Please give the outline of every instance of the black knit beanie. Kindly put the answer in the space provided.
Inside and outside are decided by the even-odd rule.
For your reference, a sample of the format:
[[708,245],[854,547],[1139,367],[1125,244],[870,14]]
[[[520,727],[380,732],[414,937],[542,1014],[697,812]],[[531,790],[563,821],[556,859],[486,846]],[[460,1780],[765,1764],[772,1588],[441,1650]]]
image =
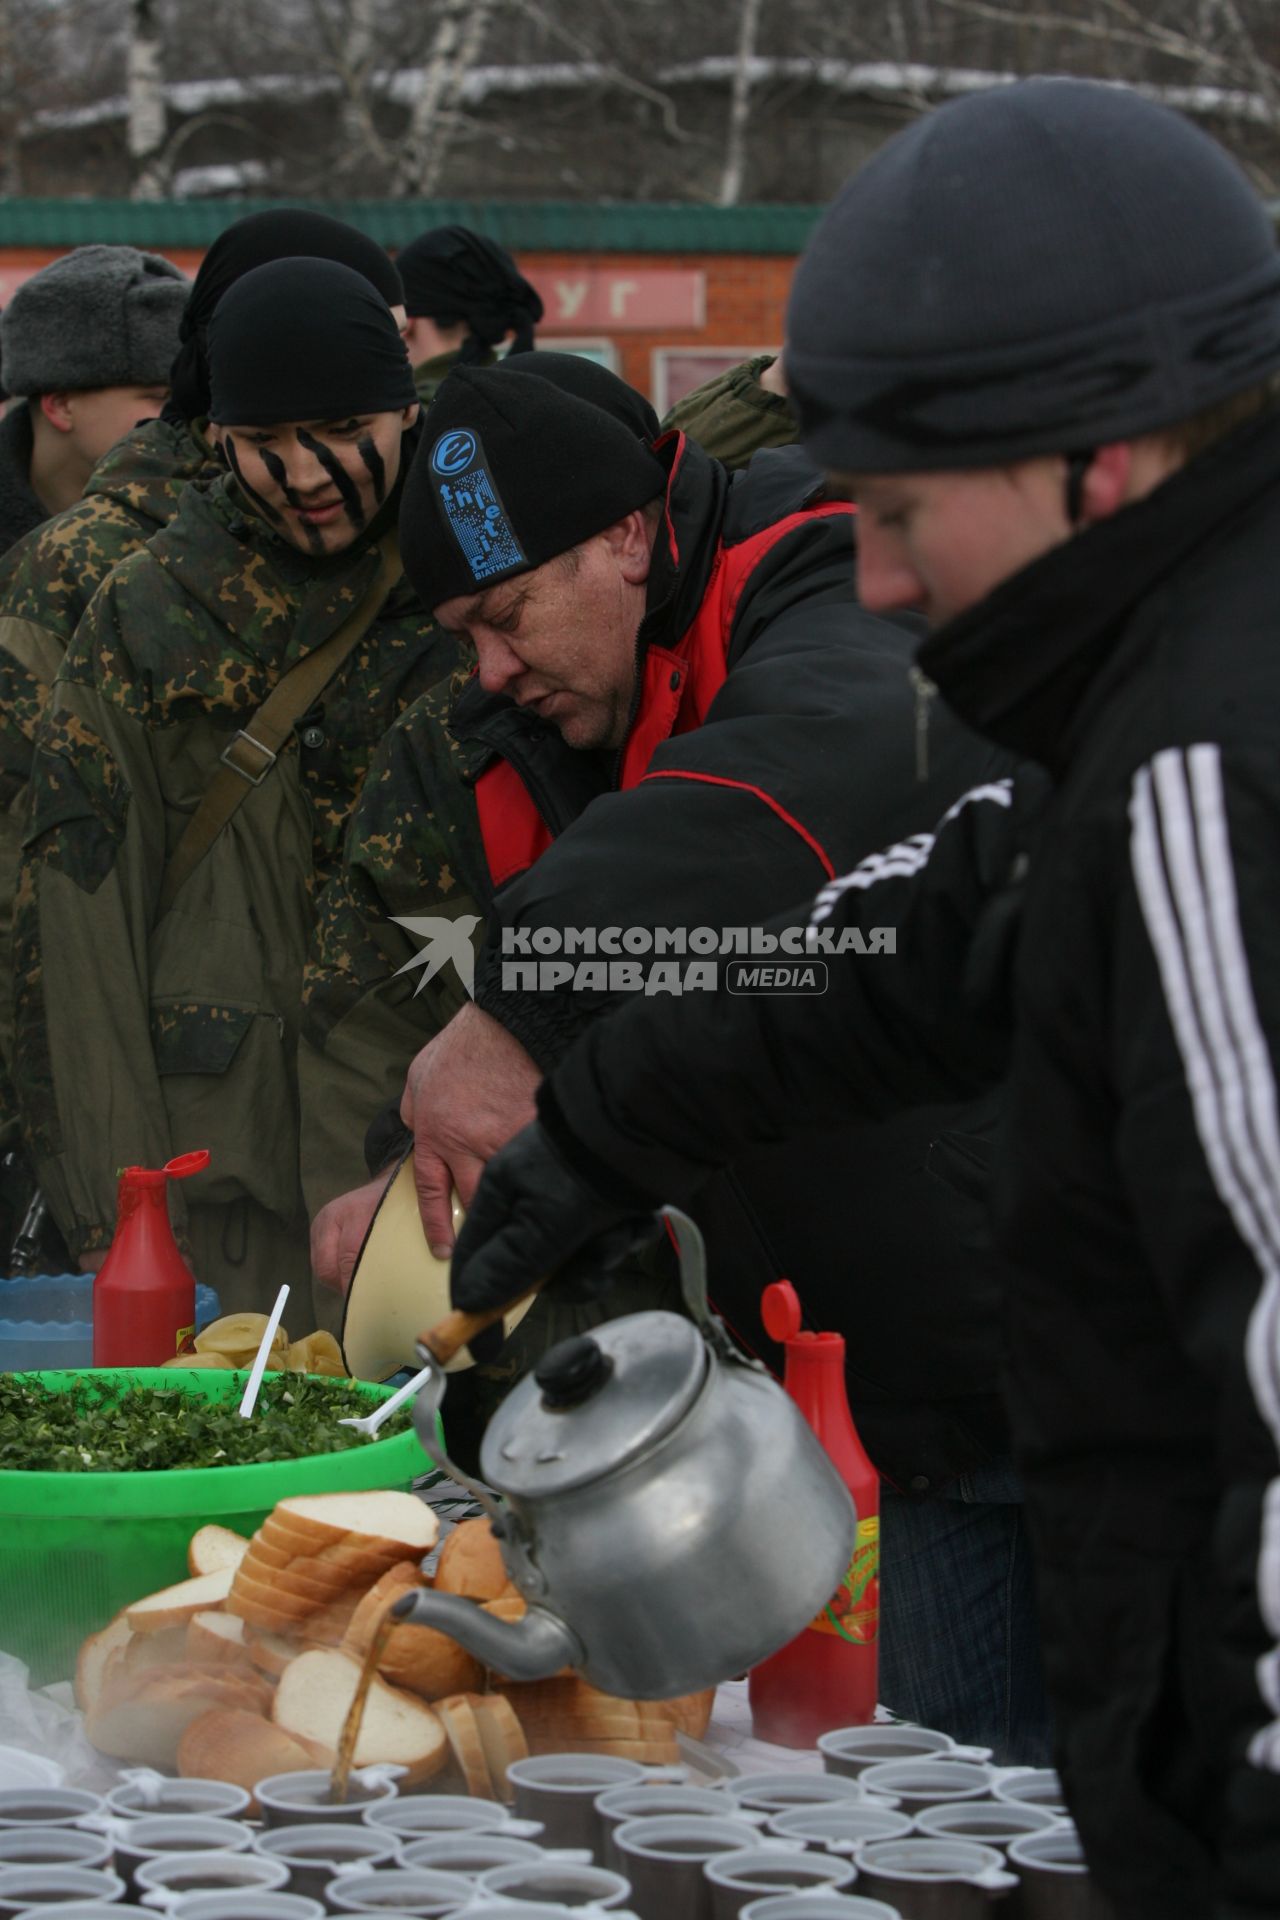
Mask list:
[[400,251],[395,260],[404,285],[407,314],[425,317],[444,327],[465,322],[470,330],[458,356],[462,365],[479,361],[509,333],[515,334],[511,351],[524,352],[533,347],[535,326],[545,311],[539,294],[520,273],[511,255],[496,243],[464,227],[455,225],[435,228],[419,236]]
[[538,376],[496,369],[456,368],[444,381],[430,406],[422,442],[405,486],[400,517],[400,544],[406,574],[427,608],[481,590],[498,580],[531,570],[593,536],[666,491],[666,469],[622,421]]
[[362,275],[335,261],[290,257],[258,267],[238,279],[221,300],[206,331],[211,381],[211,417],[222,425],[263,426],[292,421],[336,420],[347,415],[398,410],[417,401],[405,345],[385,300]]
[[387,252],[373,239],[345,222],[309,209],[270,209],[236,221],[216,238],[201,262],[181,321],[179,350],[170,376],[172,411],[187,421],[208,417],[210,410],[206,335],[208,324],[224,293],[246,273],[256,267],[283,258],[303,256],[338,261],[364,276],[391,307],[404,304],[404,293],[398,271]]
[[1090,81],[1042,79],[1011,84],[946,105],[901,132],[846,184],[818,228],[794,279],[787,320],[786,372],[806,449],[824,466],[861,473],[971,467],[1088,447],[1165,427],[1256,383],[1280,367],[1280,254],[1263,206],[1233,159],[1183,117],[1128,90]]
[[584,355],[561,351],[537,349],[527,352],[508,354],[497,363],[495,370],[535,374],[550,381],[562,390],[598,406],[629,427],[639,439],[650,442],[658,438],[662,426],[654,409],[645,397],[614,373]]

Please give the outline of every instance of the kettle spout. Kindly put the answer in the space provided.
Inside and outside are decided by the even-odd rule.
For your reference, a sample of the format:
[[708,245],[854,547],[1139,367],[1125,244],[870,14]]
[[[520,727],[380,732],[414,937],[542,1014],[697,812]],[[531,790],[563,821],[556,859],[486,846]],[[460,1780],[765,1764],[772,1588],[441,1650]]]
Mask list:
[[531,1606],[516,1623],[499,1619],[468,1598],[427,1590],[404,1596],[390,1611],[398,1622],[435,1628],[448,1634],[483,1663],[508,1679],[528,1681],[547,1677],[566,1666],[581,1667],[586,1653],[576,1635],[556,1615],[539,1606]]

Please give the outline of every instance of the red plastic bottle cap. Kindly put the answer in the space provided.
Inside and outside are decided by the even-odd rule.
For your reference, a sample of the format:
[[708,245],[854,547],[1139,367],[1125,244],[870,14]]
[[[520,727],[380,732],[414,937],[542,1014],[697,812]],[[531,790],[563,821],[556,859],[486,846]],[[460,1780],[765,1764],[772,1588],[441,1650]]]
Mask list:
[[790,1281],[784,1279],[770,1284],[764,1289],[761,1300],[761,1316],[766,1331],[772,1340],[780,1344],[795,1338],[801,1333],[802,1309],[798,1294]]
[[163,1169],[164,1174],[172,1178],[183,1178],[203,1170],[209,1163],[211,1156],[209,1150],[199,1149],[169,1159]]

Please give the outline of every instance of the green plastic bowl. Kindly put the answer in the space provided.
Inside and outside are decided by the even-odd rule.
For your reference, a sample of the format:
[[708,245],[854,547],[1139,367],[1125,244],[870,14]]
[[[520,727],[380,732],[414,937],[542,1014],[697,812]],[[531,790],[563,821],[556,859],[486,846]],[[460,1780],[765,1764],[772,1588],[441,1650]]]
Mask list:
[[[78,1473],[0,1470],[0,1649],[27,1663],[33,1686],[71,1677],[81,1642],[129,1603],[188,1576],[187,1546],[196,1528],[211,1521],[248,1536],[282,1497],[325,1492],[407,1488],[432,1467],[412,1429],[344,1451],[252,1465],[139,1472]],[[66,1390],[82,1379],[126,1375],[138,1383],[180,1388],[209,1400],[239,1399],[248,1374],[224,1369],[86,1369],[36,1373],[35,1378],[54,1391]],[[389,1397],[392,1387],[353,1381],[372,1406]]]

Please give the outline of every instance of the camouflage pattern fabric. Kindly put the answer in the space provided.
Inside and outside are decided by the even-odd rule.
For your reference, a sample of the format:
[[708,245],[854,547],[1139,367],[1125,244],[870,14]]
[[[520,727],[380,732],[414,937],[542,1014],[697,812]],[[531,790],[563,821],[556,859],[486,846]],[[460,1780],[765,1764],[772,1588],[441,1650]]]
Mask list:
[[[148,541],[172,516],[183,488],[191,481],[211,481],[220,470],[200,432],[156,419],[134,428],[96,467],[81,500],[20,539],[0,561],[0,953],[8,953],[20,836],[36,728],[66,647],[97,586],[118,563]],[[12,1058],[11,995],[0,990],[0,1063]],[[0,1064],[0,1114],[14,1114],[12,1093]]]
[[457,661],[457,651],[401,584],[259,786],[255,786],[162,920],[155,911],[162,872],[232,733],[247,722],[282,675],[335,631],[362,597],[377,566],[377,522],[348,552],[317,564],[249,515],[227,477],[207,488],[188,488],[169,526],[112,572],[80,623],[37,733],[29,816],[15,917],[16,1076],[28,1146],[56,1217],[77,1254],[108,1244],[114,1218],[115,1168],[130,1162],[154,1164],[190,1146],[209,1146],[214,1162],[191,1188],[174,1188],[174,1211],[222,1301],[272,1298],[281,1278],[307,1276],[305,1218],[299,1182],[296,1047],[302,975],[316,892],[336,871],[351,809],[382,732]]
[[[457,350],[432,357],[413,368],[414,383],[420,401],[424,407],[428,405],[445,378],[460,361]],[[490,351],[470,365],[491,366],[497,364],[497,355]]]
[[764,354],[742,363],[696,388],[673,407],[663,421],[663,430],[679,429],[732,471],[747,465],[754,453],[765,447],[782,447],[796,443],[798,426],[786,399],[760,387],[760,374],[771,365],[775,356]]
[[389,1101],[399,1099],[409,1061],[465,1004],[468,991],[451,963],[427,977],[429,966],[414,964],[428,943],[424,933],[396,925],[396,917],[476,918],[473,941],[478,945],[491,889],[471,785],[486,757],[463,749],[448,730],[448,713],[473,669],[469,658],[410,707],[393,725],[377,750],[351,822],[340,868],[318,897],[313,946],[303,985],[303,1035],[298,1059],[303,1111],[302,1159],[304,1192],[311,1212],[367,1178],[363,1154],[365,1128]]

